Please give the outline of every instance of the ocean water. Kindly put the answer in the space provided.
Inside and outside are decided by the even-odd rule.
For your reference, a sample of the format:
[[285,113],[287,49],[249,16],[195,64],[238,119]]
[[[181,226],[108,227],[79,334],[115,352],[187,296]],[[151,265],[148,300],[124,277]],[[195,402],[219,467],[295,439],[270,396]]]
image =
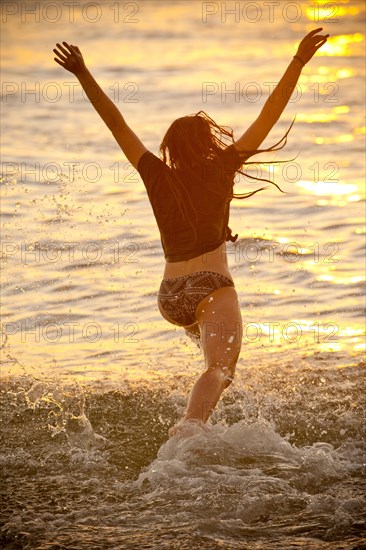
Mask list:
[[[365,204],[364,41],[365,9],[363,1],[313,2],[220,2],[176,1],[106,2],[2,2],[2,92],[1,269],[2,301],[1,324],[1,543],[3,548],[62,548],[354,549],[366,547],[365,510],[364,210]],[[155,303],[164,263],[159,236],[142,182],[84,97],[75,78],[53,62],[55,43],[65,40],[79,46],[91,71],[143,142],[155,154],[168,125],[178,116],[204,110],[239,137],[259,113],[272,86],[279,80],[304,34],[321,25],[331,38],[303,71],[295,94],[263,147],[277,143],[297,115],[284,150],[258,156],[247,174],[276,181],[287,194],[272,188],[245,201],[232,200],[230,226],[240,237],[228,246],[229,262],[240,299],[244,325],[243,344],[234,383],[226,390],[206,429],[168,440],[168,430],[183,413],[190,387],[204,367],[200,352],[181,330],[162,319]],[[257,188],[249,177],[236,179],[237,192]]]

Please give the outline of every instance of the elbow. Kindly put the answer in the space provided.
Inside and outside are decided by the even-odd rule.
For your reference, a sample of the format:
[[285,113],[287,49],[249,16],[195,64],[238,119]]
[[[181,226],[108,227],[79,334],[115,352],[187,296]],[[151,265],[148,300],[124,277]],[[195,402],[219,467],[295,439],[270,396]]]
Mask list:
[[117,116],[119,117],[114,117],[106,123],[109,129],[112,132],[113,136],[116,132],[120,133],[123,129],[127,128],[127,125],[125,121],[122,116]]

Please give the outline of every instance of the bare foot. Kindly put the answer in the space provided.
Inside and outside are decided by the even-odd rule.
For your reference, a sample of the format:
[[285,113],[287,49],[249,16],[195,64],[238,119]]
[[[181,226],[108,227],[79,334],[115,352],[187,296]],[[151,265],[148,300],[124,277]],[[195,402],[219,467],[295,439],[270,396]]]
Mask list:
[[199,428],[207,431],[208,429],[207,425],[201,420],[197,419],[182,419],[175,425],[168,430],[169,437],[172,437],[176,435],[184,436],[188,437],[197,433],[197,428]]

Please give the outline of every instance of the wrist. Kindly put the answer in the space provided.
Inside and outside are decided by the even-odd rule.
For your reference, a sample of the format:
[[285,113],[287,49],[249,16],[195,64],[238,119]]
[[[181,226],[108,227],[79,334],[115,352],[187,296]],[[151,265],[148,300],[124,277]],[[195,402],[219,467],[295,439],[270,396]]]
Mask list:
[[306,66],[304,65],[306,64],[300,56],[296,54],[297,55],[293,56],[293,59],[296,60],[302,64],[302,66]]
[[83,78],[90,75],[90,73],[86,67],[83,67],[74,72],[74,74],[78,79]]

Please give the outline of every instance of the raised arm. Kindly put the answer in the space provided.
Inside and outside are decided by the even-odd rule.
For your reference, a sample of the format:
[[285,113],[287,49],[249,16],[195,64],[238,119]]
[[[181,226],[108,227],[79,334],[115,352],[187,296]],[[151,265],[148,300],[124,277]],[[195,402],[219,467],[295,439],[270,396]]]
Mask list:
[[53,59],[61,66],[72,73],[76,76],[93,106],[109,129],[112,133],[115,139],[127,158],[136,169],[138,162],[143,153],[147,151],[147,149],[127,124],[121,113],[116,106],[103,91],[87,68],[79,48],[64,42],[61,44],[57,43],[57,49],[52,50],[58,57]]
[[257,150],[272,128],[277,122],[291,97],[300,75],[303,67],[313,56],[320,47],[326,42],[328,35],[318,35],[322,28],[318,28],[310,32],[304,37],[299,46],[296,54],[290,63],[284,74],[264,105],[257,119],[235,143],[235,147],[239,150],[249,151],[253,152]]

